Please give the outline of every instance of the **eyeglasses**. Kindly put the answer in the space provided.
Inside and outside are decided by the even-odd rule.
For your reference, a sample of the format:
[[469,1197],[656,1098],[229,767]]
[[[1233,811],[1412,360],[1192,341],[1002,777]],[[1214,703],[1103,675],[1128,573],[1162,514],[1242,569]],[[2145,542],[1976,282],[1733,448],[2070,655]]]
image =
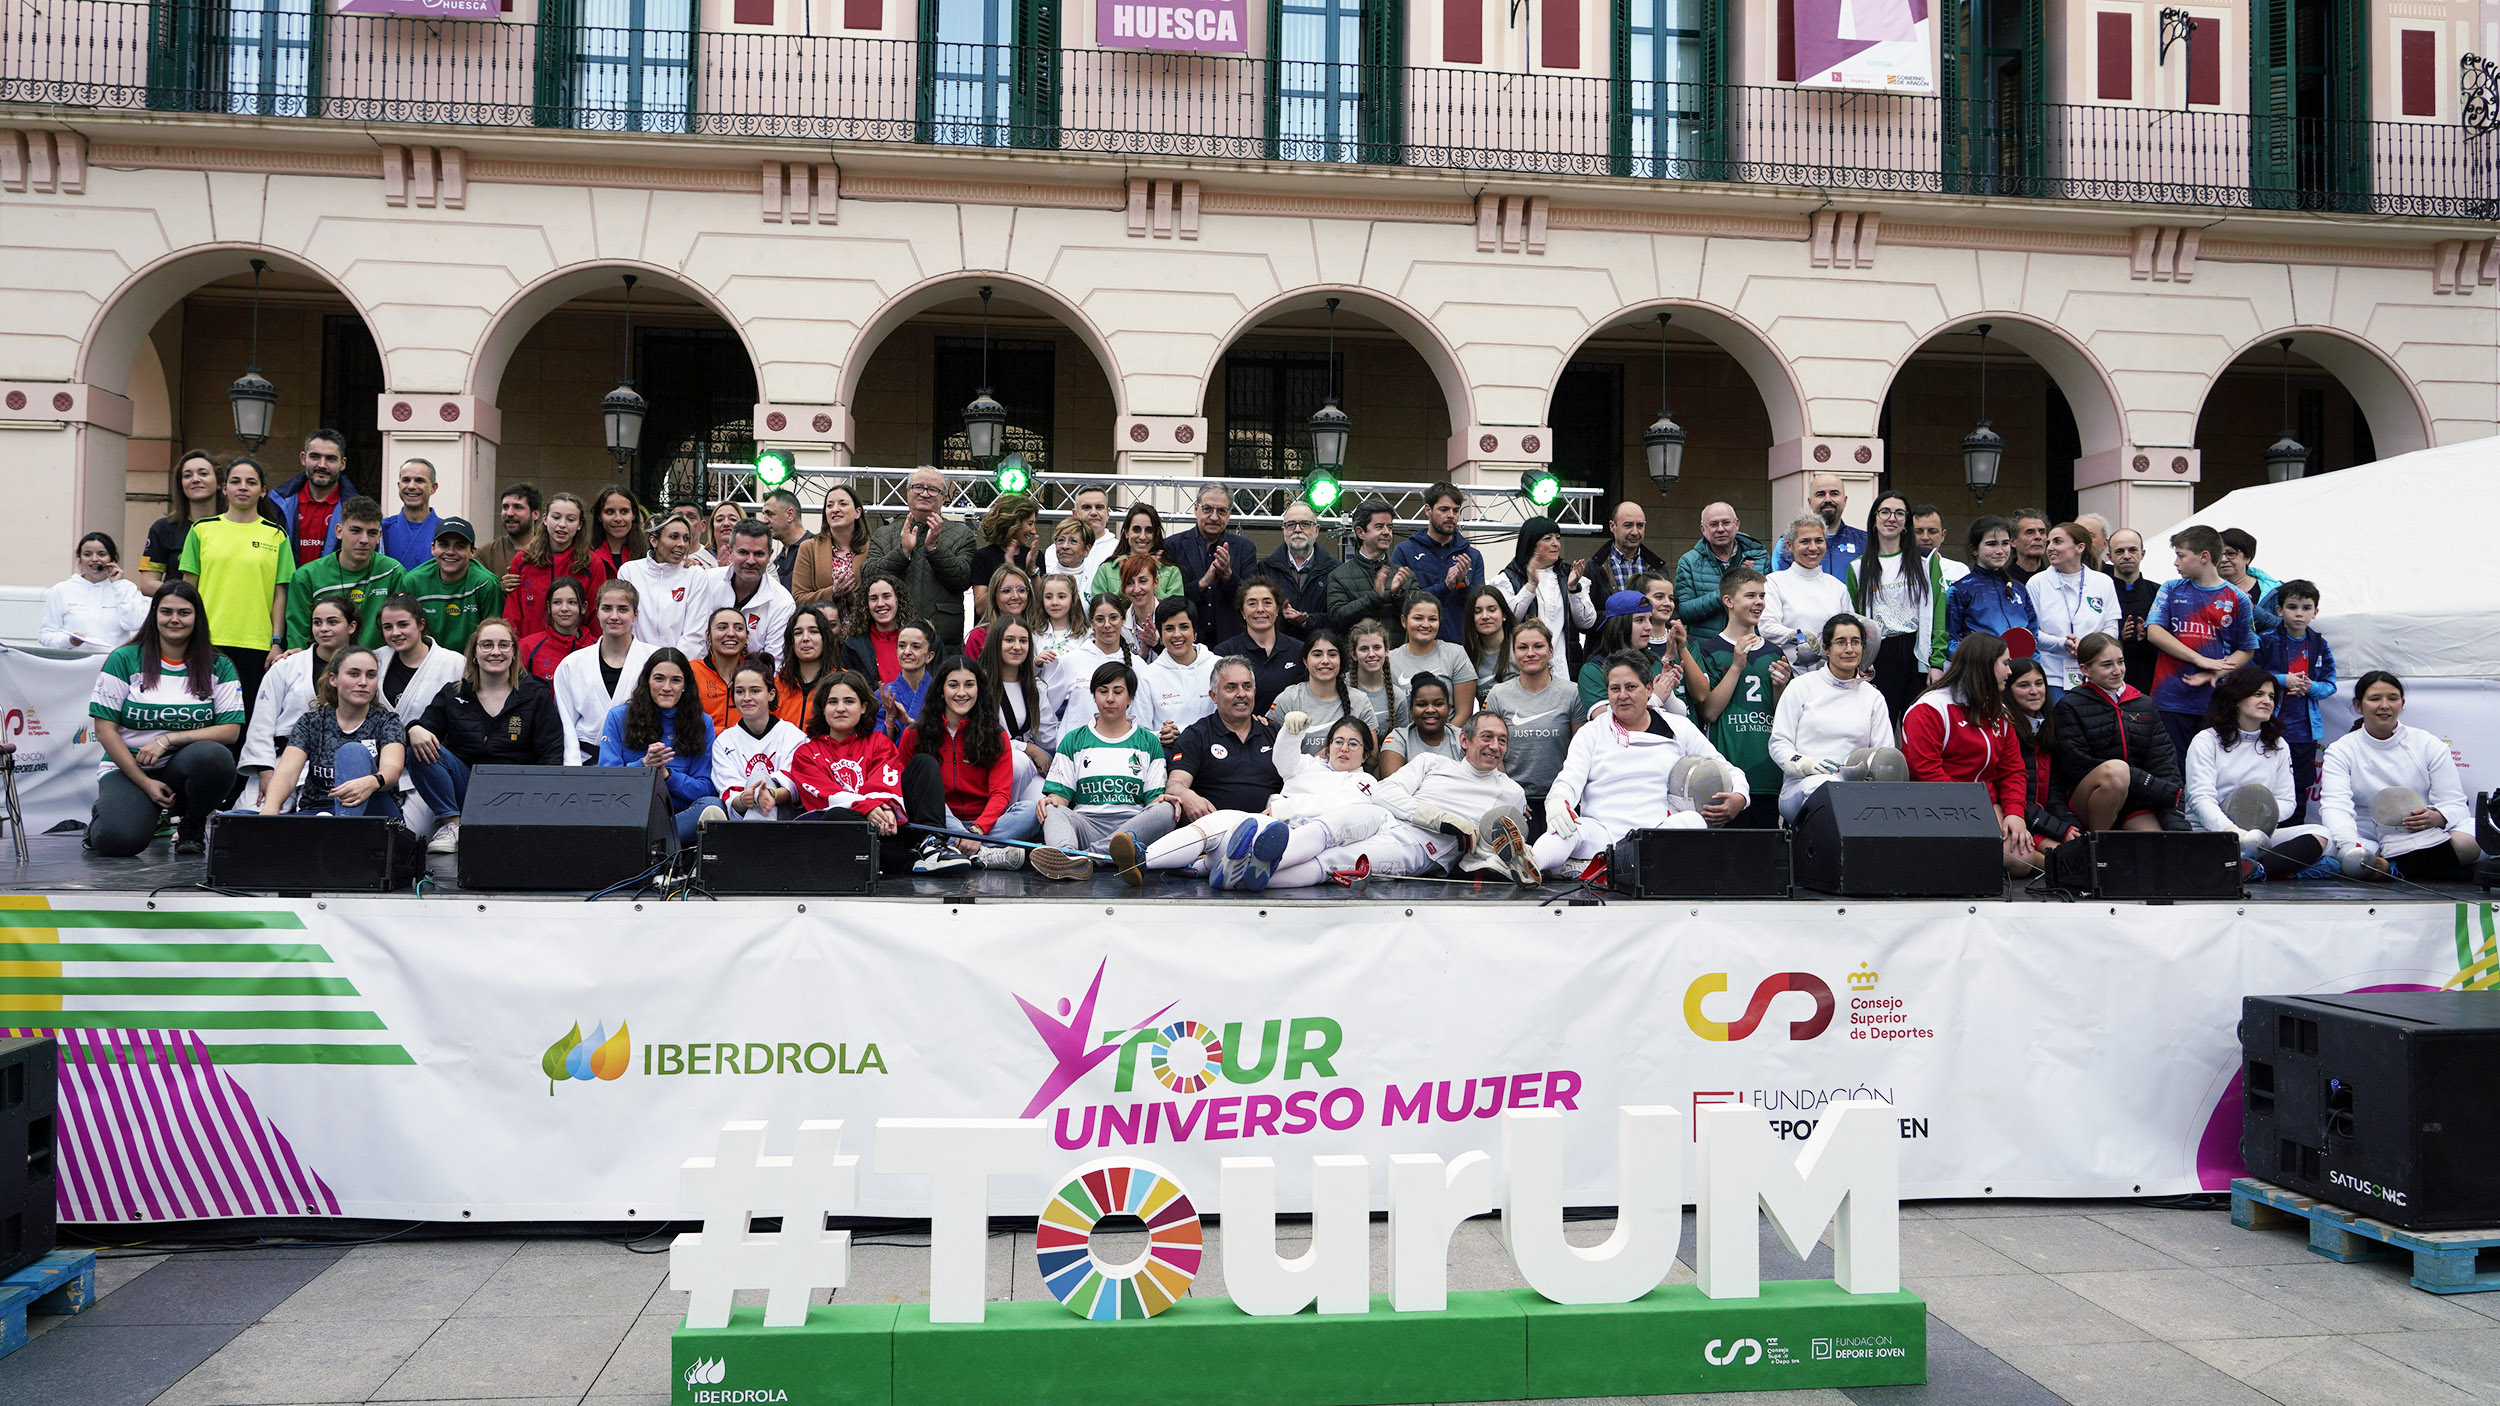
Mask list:
[[934,496],[940,493],[941,489],[937,487],[923,484],[915,484],[908,487],[908,493],[915,496],[922,495]]
[[1880,518],[1903,518],[1907,516],[1905,509],[1895,507],[1891,508],[1885,508],[1877,510],[1876,516]]

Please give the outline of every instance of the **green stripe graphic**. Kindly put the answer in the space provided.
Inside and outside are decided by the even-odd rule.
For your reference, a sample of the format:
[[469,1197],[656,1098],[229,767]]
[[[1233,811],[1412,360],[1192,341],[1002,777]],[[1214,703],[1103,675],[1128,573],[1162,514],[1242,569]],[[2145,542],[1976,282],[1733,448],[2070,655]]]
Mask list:
[[26,1011],[13,1013],[47,1028],[216,1030],[271,1029],[378,1030],[388,1029],[376,1014],[360,1011],[147,1010],[75,1011]]
[[305,925],[298,914],[281,910],[253,910],[222,912],[119,910],[0,909],[0,928],[108,929],[301,930]]
[[[415,1060],[401,1047],[394,1045],[319,1044],[244,1044],[209,1044],[209,1056],[217,1065],[271,1064],[310,1064],[376,1066],[414,1066]],[[97,1061],[105,1063],[138,1064],[170,1063],[174,1060],[160,1060],[155,1050],[136,1044],[124,1046],[123,1058]],[[46,1029],[52,1026],[0,1027]]]
[[329,977],[150,977],[117,975],[88,977],[0,977],[0,995],[83,996],[329,996],[352,997],[360,995],[348,979]]
[[331,960],[321,946],[310,944],[205,943],[50,943],[0,942],[0,962],[223,962],[246,963],[327,963]]

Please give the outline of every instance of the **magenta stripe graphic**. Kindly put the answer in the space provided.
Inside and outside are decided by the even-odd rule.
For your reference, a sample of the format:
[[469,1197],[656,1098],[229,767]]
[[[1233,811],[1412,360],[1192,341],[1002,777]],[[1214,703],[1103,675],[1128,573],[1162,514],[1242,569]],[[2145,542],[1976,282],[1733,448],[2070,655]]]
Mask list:
[[212,1048],[191,1031],[92,1031],[21,1028],[4,1032],[13,1035],[52,1035],[61,1042],[63,1059],[60,1206],[64,1220],[87,1223],[201,1218],[249,1214],[341,1214],[336,1196],[317,1173],[304,1166],[284,1133],[260,1114],[246,1091],[214,1063]]

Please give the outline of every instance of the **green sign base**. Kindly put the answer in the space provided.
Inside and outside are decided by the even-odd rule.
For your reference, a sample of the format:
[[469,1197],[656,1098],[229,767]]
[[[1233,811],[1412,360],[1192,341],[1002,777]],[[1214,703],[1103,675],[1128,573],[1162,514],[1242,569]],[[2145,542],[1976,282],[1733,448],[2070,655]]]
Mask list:
[[983,1325],[931,1324],[925,1305],[816,1306],[802,1327],[764,1328],[761,1308],[738,1308],[727,1329],[677,1329],[672,1354],[675,1406],[1095,1406],[1102,1401],[1153,1400],[1160,1406],[1224,1406],[1251,1399],[1269,1406],[1341,1406],[1915,1384],[1926,1381],[1925,1304],[1909,1292],[1851,1296],[1827,1281],[1773,1281],[1753,1300],[1708,1300],[1691,1284],[1665,1285],[1633,1304],[1558,1306],[1527,1290],[1452,1293],[1443,1313],[1397,1313],[1377,1294],[1367,1315],[1253,1317],[1221,1298],[1186,1298],[1153,1319],[1094,1323],[1052,1302],[989,1303]]

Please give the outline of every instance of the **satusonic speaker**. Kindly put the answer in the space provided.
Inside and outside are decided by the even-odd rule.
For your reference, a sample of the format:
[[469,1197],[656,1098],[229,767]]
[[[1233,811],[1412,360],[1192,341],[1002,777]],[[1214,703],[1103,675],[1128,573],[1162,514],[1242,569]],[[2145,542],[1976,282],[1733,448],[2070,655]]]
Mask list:
[[2451,1229],[2500,1225],[2500,1121],[2491,1116],[2491,1090],[2500,1084],[2500,990],[2245,997],[2239,1031],[2243,1054],[2242,1159],[2251,1175],[2412,1230]]
[[2050,885],[2059,889],[2105,899],[2168,901],[2181,898],[2230,899],[2243,896],[2237,836],[2225,833],[2114,830],[2090,832],[2051,851],[2045,860]]
[[396,816],[218,815],[209,828],[206,879],[208,887],[285,894],[393,891],[406,888],[424,869],[424,846]]
[[830,896],[873,894],[879,870],[879,836],[864,817],[799,822],[716,820],[700,827],[697,884],[714,895]]
[[1931,783],[1831,782],[1808,796],[1793,825],[1796,881],[1803,888],[1850,897],[2002,897],[2004,885],[2001,835],[1989,793],[1978,783]]
[[546,767],[487,765],[474,769],[463,807],[458,849],[458,877],[462,888],[480,892],[600,890],[639,876],[667,858],[676,834],[661,769],[648,767]]
[[57,1043],[50,1037],[0,1038],[0,1279],[44,1257],[55,1248],[58,1186]]
[[1640,899],[1687,899],[1786,898],[1791,890],[1792,864],[1790,836],[1785,830],[1683,829],[1644,829],[1631,832],[1612,846],[1608,854],[1607,887],[1618,893]]

